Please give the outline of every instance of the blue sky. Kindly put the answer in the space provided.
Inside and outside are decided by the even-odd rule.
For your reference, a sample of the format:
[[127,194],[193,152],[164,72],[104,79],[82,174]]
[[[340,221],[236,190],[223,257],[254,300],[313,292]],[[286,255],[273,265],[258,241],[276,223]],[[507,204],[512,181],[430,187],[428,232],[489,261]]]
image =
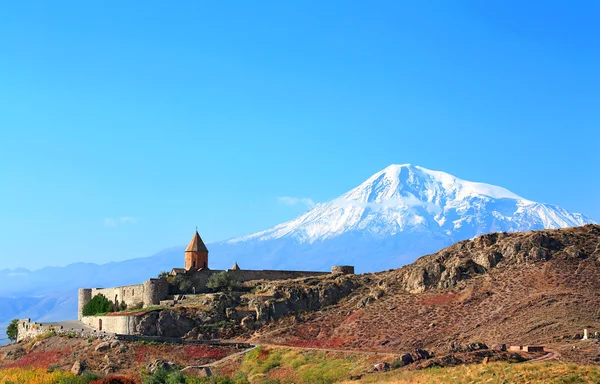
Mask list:
[[0,268],[22,266],[30,268],[81,261],[103,262],[146,256],[169,246],[186,244],[197,225],[206,241],[215,241],[260,230],[294,217],[307,209],[301,201],[281,201],[280,196],[325,201],[340,195],[391,163],[410,163],[453,174],[464,179],[501,185],[526,198],[558,205],[600,221],[599,135],[600,111],[599,2],[505,1],[404,2],[400,1],[206,2],[192,1],[86,2],[1,2],[0,8]]

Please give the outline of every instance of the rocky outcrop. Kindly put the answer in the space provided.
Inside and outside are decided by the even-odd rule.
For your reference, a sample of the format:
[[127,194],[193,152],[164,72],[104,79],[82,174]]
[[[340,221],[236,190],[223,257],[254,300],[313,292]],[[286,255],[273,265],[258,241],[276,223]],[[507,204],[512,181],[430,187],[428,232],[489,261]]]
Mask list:
[[141,335],[150,336],[175,337],[182,337],[194,328],[197,324],[197,319],[189,317],[183,312],[178,310],[170,309],[169,310],[155,311],[142,316],[136,325],[136,333]]
[[76,360],[73,365],[70,372],[77,376],[81,375],[83,373],[87,366],[87,364],[85,360]]
[[[360,279],[352,275],[345,275],[332,278],[317,278],[301,279],[294,281],[284,281],[266,283],[259,288],[259,291],[271,293],[271,298],[265,301],[262,301],[256,298],[250,299],[249,307],[255,308],[255,321],[261,323],[266,323],[272,320],[276,320],[284,316],[302,311],[315,311],[327,306],[335,304],[347,296],[360,285]],[[245,318],[245,321],[249,323],[250,319]]]
[[500,265],[531,263],[550,260],[554,258],[575,259],[584,259],[590,257],[600,258],[599,246],[600,230],[600,225],[585,225],[587,226],[557,230],[548,230],[519,233],[497,233],[487,234],[474,239],[457,243],[434,254],[422,257],[414,263],[394,272],[394,278],[407,292],[418,293],[430,289],[453,287],[461,281],[483,274]]

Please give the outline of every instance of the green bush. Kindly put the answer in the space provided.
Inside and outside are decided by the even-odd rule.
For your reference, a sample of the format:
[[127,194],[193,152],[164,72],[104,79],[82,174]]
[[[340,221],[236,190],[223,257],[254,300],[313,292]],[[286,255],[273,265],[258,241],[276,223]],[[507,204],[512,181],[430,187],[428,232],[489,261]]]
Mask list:
[[6,329],[6,333],[9,339],[13,342],[17,340],[18,334],[18,319],[13,319]]
[[235,280],[232,279],[226,271],[225,271],[211,275],[206,285],[207,287],[216,291],[227,291],[231,292],[239,288],[239,283]]
[[83,316],[92,316],[104,313],[113,312],[114,308],[114,303],[101,294],[98,294],[91,299],[83,308]]

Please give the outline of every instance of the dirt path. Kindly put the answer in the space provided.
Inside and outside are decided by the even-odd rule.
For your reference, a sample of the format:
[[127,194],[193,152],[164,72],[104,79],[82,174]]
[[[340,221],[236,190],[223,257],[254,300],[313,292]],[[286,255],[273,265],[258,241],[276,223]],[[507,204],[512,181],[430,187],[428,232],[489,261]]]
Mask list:
[[222,364],[237,357],[245,354],[255,349],[258,346],[254,346],[252,347],[244,350],[227,356],[220,360],[215,361],[211,363],[205,365],[202,367],[214,367]]
[[546,353],[545,355],[538,358],[527,361],[526,363],[542,362],[552,360],[558,359],[560,357],[560,353],[555,350],[549,349],[545,349]]

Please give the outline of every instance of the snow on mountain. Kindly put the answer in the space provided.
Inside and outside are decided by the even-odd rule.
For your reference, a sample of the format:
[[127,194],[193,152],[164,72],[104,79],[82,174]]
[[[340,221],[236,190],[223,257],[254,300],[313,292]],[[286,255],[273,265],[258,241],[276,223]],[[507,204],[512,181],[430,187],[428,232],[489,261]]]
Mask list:
[[[363,270],[375,270],[379,268],[397,268],[414,258],[437,250],[454,242],[474,237],[485,233],[501,231],[521,231],[567,227],[594,223],[590,218],[552,205],[539,203],[523,198],[508,190],[494,185],[463,180],[444,172],[428,170],[422,167],[405,164],[390,166],[375,174],[357,187],[329,202],[317,204],[315,208],[295,219],[260,232],[218,243],[217,247],[226,259],[237,255],[237,260],[248,259],[242,247],[251,245],[255,258],[248,260],[253,267],[257,258],[266,260],[270,267],[292,267],[313,262],[316,267],[325,268],[328,261],[344,261],[343,254],[347,255],[348,263],[357,262]],[[360,252],[369,255],[370,265],[361,257]],[[302,260],[294,260],[299,251]],[[380,249],[380,254],[373,254],[373,249]]]
[[374,237],[392,236],[402,231],[433,231],[451,235],[465,232],[465,225],[473,230],[470,237],[492,231],[512,231],[576,226],[594,222],[581,214],[572,213],[555,206],[537,203],[523,198],[503,188],[487,184],[465,181],[446,173],[408,164],[390,166],[372,176],[356,188],[329,202],[317,205],[314,209],[293,220],[261,232],[229,240],[231,244],[254,240],[264,241],[277,238],[290,237],[301,243],[323,241],[350,231],[363,231]]

